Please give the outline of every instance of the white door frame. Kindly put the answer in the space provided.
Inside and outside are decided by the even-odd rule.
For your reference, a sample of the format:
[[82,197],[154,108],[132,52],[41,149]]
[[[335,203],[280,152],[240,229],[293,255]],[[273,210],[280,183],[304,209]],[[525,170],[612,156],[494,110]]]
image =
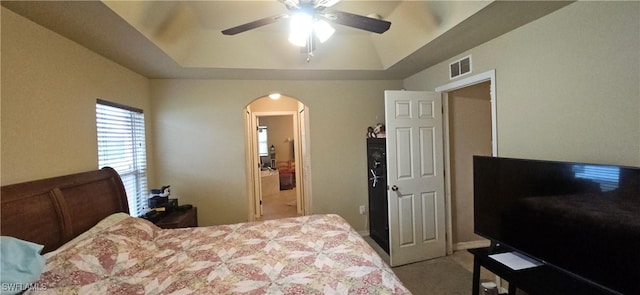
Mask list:
[[[258,117],[283,116],[291,116],[293,128],[294,152],[298,150],[299,141],[298,130],[298,113],[295,111],[274,111],[272,112],[252,112],[252,122],[256,123],[256,127],[251,129],[256,129],[258,125]],[[302,201],[300,193],[299,186],[296,186],[296,199],[298,204]],[[256,179],[256,181],[254,184],[255,187],[260,187],[260,179]],[[254,213],[255,218],[260,218],[258,211]],[[254,199],[257,203],[259,195],[254,195]],[[257,154],[257,144],[254,152]],[[256,169],[256,167],[253,168]],[[262,198],[259,199],[262,200]]]
[[301,172],[296,174],[296,186],[301,186],[300,191],[302,202],[298,204],[299,215],[304,215],[311,214],[312,202],[311,175],[310,139],[310,135],[309,128],[310,124],[309,117],[309,107],[301,103],[300,102],[298,112],[298,137],[299,141],[297,159],[301,159],[295,161],[295,170]]
[[[257,159],[258,158],[257,149],[257,135],[256,124],[252,123],[254,119],[249,105],[244,109],[245,129],[245,166],[246,174],[247,196],[249,204],[248,217],[248,221],[253,221],[256,215],[261,213],[255,200],[257,192],[255,191],[260,189],[259,173],[256,168],[259,162]],[[258,186],[255,186],[257,182]]]
[[260,217],[258,207],[260,192],[260,173],[257,167],[256,159],[258,153],[256,140],[257,136],[257,117],[291,115],[292,117],[295,161],[296,177],[296,185],[297,209],[299,215],[306,215],[310,210],[311,195],[309,191],[310,187],[310,174],[308,170],[306,161],[309,156],[308,143],[308,113],[300,121],[300,115],[302,110],[309,110],[305,107],[301,106],[301,110],[297,111],[252,112],[248,106],[245,110],[247,128],[247,132],[245,140],[246,149],[247,189],[249,208],[248,220],[252,221]]
[[[435,88],[435,91],[443,93],[444,149],[445,170],[449,172],[445,174],[445,195],[447,219],[446,223],[447,233],[447,255],[452,254],[454,250],[463,249],[460,247],[454,248],[453,244],[452,221],[451,190],[451,172],[450,165],[451,161],[449,149],[450,149],[449,134],[449,105],[448,92],[463,88],[484,82],[490,81],[490,94],[492,129],[492,155],[497,157],[498,153],[497,122],[496,91],[496,86],[495,69],[440,86]],[[471,248],[485,246],[483,241],[482,245],[469,245],[465,248]]]

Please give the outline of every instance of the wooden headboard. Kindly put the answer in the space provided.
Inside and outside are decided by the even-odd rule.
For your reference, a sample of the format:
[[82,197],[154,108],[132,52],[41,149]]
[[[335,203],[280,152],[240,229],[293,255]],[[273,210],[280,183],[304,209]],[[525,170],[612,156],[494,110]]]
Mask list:
[[129,213],[125,189],[119,176],[114,169],[106,167],[99,170],[9,185],[1,187],[0,235],[10,236],[44,245],[43,253],[49,252],[56,249],[65,243],[89,229],[106,217],[114,213],[121,212]]

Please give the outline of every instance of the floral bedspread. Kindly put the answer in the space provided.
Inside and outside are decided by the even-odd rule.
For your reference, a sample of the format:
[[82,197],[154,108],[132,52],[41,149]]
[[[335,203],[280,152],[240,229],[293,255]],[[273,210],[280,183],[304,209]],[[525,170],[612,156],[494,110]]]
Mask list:
[[127,218],[102,232],[48,258],[45,270],[39,281],[34,284],[38,289],[25,292],[31,294],[241,294],[410,294],[387,265],[347,222],[339,216],[330,214],[306,216],[276,220],[207,227],[162,230],[146,220],[135,218]]

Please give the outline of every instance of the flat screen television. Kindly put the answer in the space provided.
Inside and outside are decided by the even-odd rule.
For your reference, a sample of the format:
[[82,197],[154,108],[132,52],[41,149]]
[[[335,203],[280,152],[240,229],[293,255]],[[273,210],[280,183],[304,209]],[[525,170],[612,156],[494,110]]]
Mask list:
[[474,156],[473,162],[474,180],[474,232],[501,245],[537,259],[544,263],[576,276],[614,293],[631,294],[640,294],[640,168],[610,165]]

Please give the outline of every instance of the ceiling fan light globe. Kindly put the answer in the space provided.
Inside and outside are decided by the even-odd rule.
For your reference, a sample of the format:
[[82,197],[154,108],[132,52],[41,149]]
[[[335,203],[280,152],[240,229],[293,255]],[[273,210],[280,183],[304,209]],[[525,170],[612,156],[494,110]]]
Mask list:
[[319,20],[315,22],[314,27],[314,32],[318,38],[321,43],[323,43],[326,41],[334,34],[335,30],[329,23],[323,20]]
[[305,47],[308,40],[308,34],[305,35],[301,34],[295,34],[291,33],[288,39],[290,43],[294,45],[300,47]]
[[313,18],[311,15],[304,13],[296,13],[291,16],[290,23],[290,27],[289,42],[297,46],[304,47],[312,31],[313,27]]

